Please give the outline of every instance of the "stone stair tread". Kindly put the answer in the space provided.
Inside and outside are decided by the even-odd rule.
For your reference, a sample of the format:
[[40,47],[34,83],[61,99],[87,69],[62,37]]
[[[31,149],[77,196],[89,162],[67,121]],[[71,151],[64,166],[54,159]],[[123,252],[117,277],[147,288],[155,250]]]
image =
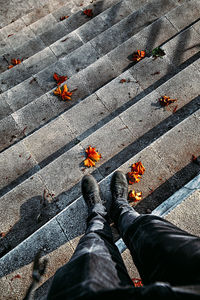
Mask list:
[[[14,92],[15,98],[9,97],[10,105],[12,108],[12,102],[14,110],[16,110],[15,106],[16,106],[15,102],[18,103],[18,97],[20,102],[22,102],[22,106],[23,104],[23,99],[30,101],[34,100],[34,94],[33,94],[28,98],[26,97],[27,93],[27,88],[25,88],[23,83],[21,83],[21,84],[12,89],[7,92],[0,95],[0,96],[5,103],[7,95],[10,95],[10,93]],[[76,83],[76,79],[77,77],[77,82],[80,82],[81,75],[86,78],[85,72],[91,73],[90,72],[91,68],[95,67],[94,66],[99,64],[98,60],[97,62],[93,63],[90,68],[86,68],[86,70],[84,70],[73,76],[68,80],[69,84],[72,88],[73,89],[77,87],[78,87],[78,91],[74,94],[75,99],[73,100],[79,99],[88,95],[88,94],[83,91],[83,93],[81,93],[81,87],[75,84],[74,88],[74,83]],[[166,64],[166,70],[162,65],[162,61],[164,65],[165,64],[165,58],[162,60],[160,60],[160,65],[159,69],[160,73],[155,76],[155,80],[157,78],[161,78],[164,74],[162,73],[168,72],[173,69],[173,65],[171,68],[168,64]],[[140,80],[140,73],[142,77],[143,75],[144,77],[144,73],[142,69],[143,64],[146,69],[146,58],[145,60],[140,62],[140,63],[133,66],[133,72],[137,72],[137,78],[139,78]],[[38,82],[44,90],[44,83],[40,81],[44,78],[48,77],[49,79],[52,78],[51,81],[51,87],[55,84],[53,80],[52,75],[54,70],[52,68],[52,72],[48,72],[43,75],[42,78],[38,79]],[[140,82],[140,85],[144,88],[144,84],[148,85],[151,79],[148,75],[148,73],[146,73],[146,80],[145,80],[141,78]],[[60,106],[59,110],[58,111],[54,111],[54,115],[55,115],[63,110],[65,106],[71,105],[72,104],[57,103],[58,107]],[[198,51],[198,49],[194,47],[193,47],[192,51],[187,53],[187,56],[184,56],[181,62],[185,61],[183,60],[189,58],[191,54],[193,54]],[[172,43],[173,39],[171,41],[167,42],[165,48],[170,42],[171,44],[171,48],[169,47],[166,49],[174,49],[175,46],[176,48],[176,43]],[[120,62],[121,60],[121,62],[125,61],[126,66],[127,62],[126,55],[121,54]],[[190,45],[194,45],[195,41],[195,38],[196,34],[193,38],[193,34],[191,34],[190,44]],[[87,83],[85,79],[85,84],[83,84],[83,90],[87,89],[88,87],[86,88]],[[30,80],[31,84],[29,85],[34,85],[38,84],[36,82],[32,83],[33,82],[33,78]],[[133,37],[129,43],[132,43],[137,40]],[[152,63],[148,65],[151,69],[153,66],[154,62],[150,62]],[[118,63],[117,64],[118,70],[122,71]],[[28,81],[27,79],[24,83],[29,86]],[[113,49],[114,54],[119,53],[121,53],[114,50]],[[39,103],[38,100],[31,105],[34,105],[34,107],[36,103]],[[168,25],[167,21],[162,22],[162,23]],[[127,43],[125,42],[124,48],[126,49]],[[38,89],[38,93],[40,94],[41,89]],[[25,108],[24,106],[25,111],[29,108],[25,106]],[[110,58],[114,58],[114,55],[111,55]],[[20,114],[20,111],[13,115]],[[144,29],[144,34],[146,34],[146,29]],[[41,98],[46,98],[44,94]],[[49,95],[53,92],[51,90],[51,92],[47,94]],[[54,103],[55,101],[55,96],[50,98],[54,98]],[[44,121],[40,120],[42,123],[46,123]],[[155,26],[153,23],[150,27]],[[157,26],[160,26],[159,22],[158,22]],[[170,50],[169,55],[171,55],[172,50],[171,52]],[[105,62],[104,61],[103,57],[101,61]],[[98,80],[97,79],[96,84],[98,83],[99,84]],[[138,46],[137,42],[136,44],[136,48]],[[114,60],[113,59],[112,64],[114,64]],[[194,30],[189,28],[188,30]],[[49,107],[49,108],[51,112],[51,107]],[[152,77],[152,81],[153,81],[153,75]],[[21,95],[25,94],[23,97]],[[5,113],[7,114],[7,109]],[[25,126],[21,129],[23,130]],[[138,35],[138,39],[139,41],[139,37]],[[177,39],[178,35],[177,37],[174,39]],[[155,46],[157,45],[159,44],[155,44]],[[130,54],[131,50],[129,50]],[[119,61],[118,59],[115,61]],[[166,63],[168,63],[167,59]],[[94,89],[95,91],[95,87],[94,85]],[[36,92],[36,96],[37,98],[37,94]],[[52,102],[51,100],[51,104],[52,106]],[[46,117],[44,115],[44,117],[42,119]],[[165,25],[164,28],[166,29]],[[176,65],[178,62],[177,60]]]
[[[24,279],[23,273],[24,271],[23,266],[27,265],[28,272],[31,272],[31,265],[29,265],[32,261],[35,254],[40,248],[44,250],[44,254],[50,253],[56,249],[59,251],[60,247],[65,249],[63,245],[65,244],[67,248],[70,240],[70,247],[75,248],[77,244],[79,237],[85,230],[85,222],[87,215],[87,209],[82,197],[80,197],[39,229],[7,254],[0,259],[0,263],[3,267],[1,273],[2,278],[1,281],[7,281],[12,278],[17,273],[21,274]],[[173,138],[178,135],[179,130],[188,135],[182,127],[186,128],[192,135],[194,126],[191,125],[191,119],[193,123],[198,120],[199,123],[200,112],[198,111],[173,128],[160,138],[144,149],[139,153],[133,157],[120,167],[121,170],[127,173],[131,164],[140,158],[146,167],[147,176],[143,175],[144,177],[141,182],[143,188],[145,188],[147,182],[150,183],[152,188],[160,185],[159,179],[153,179],[158,176],[165,176],[165,180],[172,175],[174,170],[171,170],[169,165],[165,161],[165,156],[161,159],[158,147],[161,143],[166,149],[166,153],[170,153],[171,148],[167,149],[172,141],[179,145],[179,140]],[[100,181],[100,187],[109,202],[110,193],[109,190],[110,179],[112,175],[111,174]],[[23,290],[20,284],[20,291],[24,290],[29,284],[29,280],[23,282],[24,288]],[[181,154],[177,159],[177,169],[183,167],[179,165],[181,158]],[[45,279],[46,281],[52,275],[50,268]],[[53,272],[57,267],[55,260]],[[183,152],[186,150],[183,146],[182,151]],[[186,144],[184,142],[183,145],[187,148]],[[183,164],[188,164],[185,160]],[[70,253],[70,249],[65,253]],[[152,177],[153,182],[149,180]],[[38,238],[42,235],[42,239]],[[54,243],[55,237],[56,239],[56,243]],[[48,244],[48,248],[46,248],[47,242]],[[11,263],[15,260],[15,264]],[[11,285],[16,283],[11,282]],[[59,260],[58,265],[59,267],[60,262]],[[157,167],[155,170],[155,164]],[[148,188],[150,187],[148,183]]]
[[[37,169],[38,158],[40,157],[41,147],[38,147],[37,140],[37,131],[34,136],[30,136],[21,142],[22,146],[18,142],[14,147],[9,149],[12,156],[9,157],[9,151],[4,154],[8,156],[1,161],[10,161],[10,166],[6,164],[8,178],[2,177],[2,185],[3,185],[19,176],[13,169],[12,158],[15,162],[14,166],[16,170],[22,170],[24,172],[31,167],[29,176],[35,177],[35,175],[39,176],[47,190],[51,193],[59,209],[63,209],[63,205],[71,202],[77,198],[77,187],[83,174],[89,173],[94,170],[85,169],[83,164],[84,156],[84,150],[90,145],[95,145],[102,155],[102,159],[94,169],[97,180],[101,180],[106,174],[106,167],[103,166],[114,156],[139,139],[147,132],[159,125],[163,121],[173,115],[173,111],[166,110],[157,108],[158,99],[162,92],[168,91],[175,92],[174,87],[176,82],[178,91],[182,89],[177,85],[183,81],[185,84],[183,94],[180,94],[181,99],[180,108],[185,105],[198,95],[198,87],[195,87],[196,78],[200,76],[195,67],[191,65],[173,77],[156,90],[142,99],[98,129],[90,135],[71,148],[60,155],[50,163],[41,165],[41,169]],[[190,131],[181,138],[178,145],[180,148],[181,142],[184,149],[185,140],[189,140],[193,147],[194,154],[197,155],[198,144],[197,140],[199,135],[197,123],[195,126],[197,133],[190,137]],[[3,223],[8,224],[4,217],[4,206],[7,207],[8,199],[19,188],[16,187],[1,198],[2,222],[1,228],[3,229]],[[172,161],[168,162],[174,172],[177,172],[177,164],[172,149],[171,151]],[[181,154],[185,164],[188,160],[188,152]],[[169,155],[164,150],[158,148],[160,152],[160,157]],[[61,118],[57,124],[61,128],[65,122]],[[146,185],[144,196],[147,196],[150,187]],[[19,185],[23,187],[30,179],[30,177]],[[12,219],[13,226],[16,222],[17,214]],[[174,152],[181,151],[174,146]],[[194,81],[192,88],[191,87],[192,76]],[[169,126],[174,124],[168,121]],[[190,153],[189,161],[191,159],[192,153]],[[19,152],[22,157],[17,157]],[[20,207],[22,205],[17,203],[15,204]],[[192,118],[194,122],[199,120]],[[190,126],[194,126],[191,120]],[[162,175],[165,181],[166,175]],[[50,149],[54,149],[52,144]],[[72,193],[67,192],[72,189]],[[71,171],[69,175],[69,167]],[[56,170],[60,170],[59,174]],[[15,199],[19,198],[15,195]]]

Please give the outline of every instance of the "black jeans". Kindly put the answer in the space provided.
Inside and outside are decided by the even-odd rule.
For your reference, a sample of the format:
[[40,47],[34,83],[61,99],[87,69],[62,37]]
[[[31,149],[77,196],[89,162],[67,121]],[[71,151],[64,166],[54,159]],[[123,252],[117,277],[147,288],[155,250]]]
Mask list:
[[200,299],[199,293],[188,289],[176,288],[173,286],[196,285],[200,285],[200,238],[187,233],[165,220],[159,217],[151,215],[140,215],[136,217],[136,212],[122,199],[118,199],[113,208],[113,218],[118,227],[123,239],[130,251],[134,262],[137,267],[145,287],[135,288],[128,274],[121,256],[113,241],[112,233],[109,225],[106,219],[107,215],[105,207],[100,204],[96,204],[88,219],[88,226],[85,235],[81,238],[77,247],[70,261],[64,266],[59,269],[56,273],[47,297],[48,300],[59,299],[99,299],[103,297],[108,300],[112,297],[116,299],[151,299],[152,296],[156,299]]

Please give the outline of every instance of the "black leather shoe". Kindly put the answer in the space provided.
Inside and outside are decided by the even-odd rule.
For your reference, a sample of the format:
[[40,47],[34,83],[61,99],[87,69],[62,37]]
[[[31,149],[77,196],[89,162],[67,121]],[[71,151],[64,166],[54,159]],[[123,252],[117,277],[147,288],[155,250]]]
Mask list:
[[113,175],[111,181],[111,187],[112,199],[115,200],[118,198],[123,198],[127,200],[128,196],[128,184],[127,179],[124,173],[120,171],[116,171]]
[[82,190],[82,194],[87,205],[90,210],[96,203],[100,203],[103,204],[101,198],[100,199],[99,187],[97,182],[93,176],[91,175],[85,175],[82,180],[82,184],[81,186]]

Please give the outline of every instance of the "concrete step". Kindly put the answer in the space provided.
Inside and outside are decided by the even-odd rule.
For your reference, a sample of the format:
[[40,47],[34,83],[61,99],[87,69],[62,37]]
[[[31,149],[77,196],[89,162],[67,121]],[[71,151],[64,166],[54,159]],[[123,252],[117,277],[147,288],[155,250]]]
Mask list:
[[[151,48],[159,45],[169,38],[173,36],[176,32],[168,20],[165,17],[160,19],[137,34],[124,43],[123,47],[123,51],[115,51],[115,49],[106,56],[103,57],[73,76],[67,81],[70,89],[79,88],[74,94],[72,102],[59,102],[53,94],[53,90],[43,95],[44,86],[46,85],[48,89],[54,87],[55,83],[52,79],[52,75],[55,69],[48,72],[45,71],[43,75],[37,75],[37,83],[34,79],[24,81],[23,83],[8,91],[0,95],[2,111],[1,116],[1,125],[2,135],[7,137],[1,140],[1,151],[19,139],[55,117],[76,103],[90,94],[117,75],[130,65],[133,66],[127,58],[127,52],[130,56],[137,48],[147,47],[149,34],[154,30],[154,33],[160,27],[160,31],[154,43],[151,43]],[[175,66],[182,63],[199,51],[195,41],[199,39],[198,34],[191,26],[171,41],[170,46],[166,49],[167,55]],[[147,85],[154,80],[162,77],[174,68],[166,65],[161,68],[160,74],[153,75],[149,78],[148,73],[144,74],[144,69],[142,68],[141,74],[146,76]],[[179,51],[180,54],[177,63],[173,58],[173,51],[176,50],[177,42],[181,46],[182,42],[186,43],[185,36],[189,34],[187,41],[188,50],[183,54]],[[87,48],[87,53],[94,53],[89,59],[79,60],[83,67],[88,64],[89,60],[95,55],[90,44],[83,45],[83,55]],[[137,72],[139,77],[140,67],[143,61],[135,66],[135,72]],[[101,72],[101,78],[94,73]],[[144,78],[139,85],[143,85]],[[150,69],[154,63],[149,64]],[[77,50],[80,53],[82,47]],[[59,66],[63,68],[63,64]],[[37,111],[36,115],[33,111]],[[70,73],[73,74],[73,69]],[[13,110],[15,113],[11,114]],[[22,131],[26,128],[25,132]]]
[[[16,229],[18,233],[11,238],[9,234],[3,241],[1,249],[3,254],[10,247],[14,247],[32,232],[78,197],[80,193],[80,180],[84,174],[93,172],[95,178],[99,181],[124,161],[130,154],[137,151],[137,147],[144,147],[153,140],[157,138],[199,108],[199,88],[197,82],[200,75],[194,64],[191,64],[155,90],[134,103],[130,107],[90,134],[85,134],[85,129],[91,126],[89,118],[84,114],[80,115],[79,122],[75,122],[76,110],[68,111],[49,126],[49,124],[2,153],[2,160],[1,173],[6,175],[1,177],[1,186],[7,188],[0,190],[6,194],[1,197],[1,227],[3,232],[8,232],[17,224]],[[86,169],[83,164],[84,156],[84,150],[90,145],[95,145],[103,157],[94,169]],[[167,93],[173,98],[178,98],[178,107],[176,112],[159,108],[158,99],[162,95]],[[30,219],[31,225],[27,226],[28,211],[35,199],[34,190],[37,194],[35,208],[35,217]],[[48,210],[40,204],[44,189],[50,194]],[[197,134],[192,137],[190,142],[193,146],[193,155],[199,155],[196,140],[199,135],[197,124],[196,126]],[[97,117],[102,118],[101,112],[109,115],[101,103],[98,107]],[[85,101],[88,106],[95,101],[100,101],[94,95]],[[45,215],[38,224],[37,220],[40,210],[45,211]],[[144,198],[149,194],[148,186],[145,187]],[[188,160],[187,152],[184,162]],[[6,186],[10,181],[11,185]],[[5,209],[8,213],[5,216]],[[81,106],[77,109],[81,111]]]
[[[104,55],[120,44],[122,43],[143,28],[148,24],[153,22],[157,18],[161,16],[177,5],[178,0],[162,0],[163,2],[158,6],[156,0],[151,0],[151,2],[144,5],[142,9],[137,10],[126,17],[119,22],[96,37],[91,41],[91,45],[100,56]],[[39,62],[38,64],[39,57],[35,57],[30,59],[26,67],[26,61],[22,64],[15,66],[15,68],[8,70],[1,74],[1,87],[1,91],[3,92],[18,84],[31,76],[32,73],[38,72]],[[41,73],[41,77],[42,76],[46,75],[45,71],[49,74],[49,71],[57,69],[63,70],[68,73],[68,69],[66,67],[66,63],[64,58],[53,64],[50,69],[48,68]],[[67,67],[70,63],[70,66],[76,63],[76,69],[81,69],[77,63],[72,57],[69,63],[70,56],[67,56]],[[93,31],[95,27],[94,26],[89,35],[94,34]],[[76,57],[81,54],[73,52]],[[44,52],[47,51],[49,56],[49,49],[45,49]],[[123,32],[123,35],[119,35],[118,32]],[[91,54],[90,54],[93,59],[96,58]],[[108,35],[112,41],[113,40],[111,44]],[[71,76],[70,71],[67,75]],[[102,48],[102,42],[105,45]],[[87,36],[87,29],[85,33]],[[48,62],[52,64],[53,61]],[[30,68],[34,65],[33,69]],[[68,22],[68,19],[64,20]],[[43,55],[45,56],[45,52]]]
[[[82,197],[80,197],[44,225],[7,254],[0,259],[0,270],[1,282],[0,286],[3,287],[1,293],[4,297],[3,299],[13,299],[17,296],[21,300],[30,282],[30,278],[32,263],[34,256],[39,249],[43,249],[43,255],[49,259],[49,267],[42,283],[46,282],[42,290],[44,293],[48,287],[52,276],[56,269],[67,261],[71,256],[79,240],[80,236],[84,231],[87,212],[86,206]],[[171,178],[176,176],[182,170],[187,167],[191,160],[191,154],[200,150],[198,145],[199,135],[200,109],[167,132],[148,146],[121,165],[119,169],[127,173],[132,163],[141,160],[146,169],[141,182],[137,184],[137,189],[144,193],[144,197],[143,201],[148,201],[148,197],[154,197],[154,203],[148,206],[152,210],[166,199],[168,198],[169,192],[169,184],[162,192],[162,200],[157,198],[152,191],[160,188],[161,183],[160,178],[162,178],[162,185],[167,183]],[[100,188],[104,195],[106,200],[109,201],[110,195],[109,187],[112,174],[100,180]],[[200,170],[198,165],[191,163],[189,174],[185,183],[186,177],[180,184],[184,185],[196,175]],[[174,193],[176,183],[170,187],[170,194]],[[14,280],[13,279],[18,273],[22,278]],[[194,145],[192,149],[188,151],[188,144]],[[136,210],[140,211],[140,203],[136,206]],[[197,187],[193,185],[193,189],[197,189]]]
[[[2,163],[2,174],[7,169],[7,174],[1,178],[1,189],[7,186],[9,191],[11,182],[16,185],[18,176],[22,179],[29,177],[37,170],[37,165],[43,166],[50,162],[92,133],[97,129],[103,125],[143,97],[175,74],[174,67],[171,63],[171,54],[176,46],[176,39],[180,40],[179,35],[162,46],[166,51],[166,56],[162,59],[153,60],[150,56],[132,67],[90,96],[86,97],[84,101],[79,101],[74,107],[69,103],[57,102],[57,98],[48,93],[47,97],[41,96],[39,99],[19,110],[14,114],[1,121],[2,126],[4,131],[2,135],[2,148],[5,148],[4,141],[9,145],[19,139],[24,137],[24,139],[10,148],[4,151],[1,155],[4,159],[4,163]],[[190,94],[186,101],[188,102],[198,96],[198,86],[191,92],[190,82],[195,82],[198,75],[195,65],[179,73],[167,83],[167,89],[171,90],[170,84],[176,82],[182,83],[182,73],[186,79],[192,72],[191,81],[184,82]],[[87,95],[85,89],[86,83],[80,87],[80,79],[82,78],[77,76],[76,82],[72,76],[72,89],[78,87],[79,91],[77,97],[82,94],[82,98]],[[179,61],[182,63],[191,56],[195,54],[195,47]],[[41,124],[51,119],[59,113],[62,113],[59,117],[42,127]],[[34,98],[35,82],[31,84],[31,94]],[[158,87],[157,95],[151,94],[156,100],[161,92]],[[8,162],[13,155],[15,153],[14,157],[15,165],[12,160],[8,167]],[[13,116],[21,126],[16,128]],[[175,97],[180,93],[177,88],[176,92],[172,91]],[[91,69],[86,73],[84,69],[84,79],[91,71]],[[128,81],[122,84],[120,82],[123,77]],[[104,73],[106,69],[101,66],[97,65]],[[39,127],[39,129],[30,135],[29,133]],[[154,46],[158,46],[162,39],[158,39],[158,43]],[[135,46],[137,49],[138,43],[135,38]],[[196,44],[195,40],[193,40],[189,45]],[[159,74],[149,76],[149,73],[154,74],[160,72]],[[169,48],[168,43],[175,45]],[[162,33],[167,27],[164,25]],[[137,39],[142,38],[141,33]],[[90,111],[91,104],[94,108]],[[42,145],[44,151],[40,151]],[[34,154],[30,159],[30,153]],[[75,118],[78,114],[80,119]],[[183,101],[179,108],[185,103]],[[150,27],[147,31],[152,31]],[[143,101],[150,96],[146,96]],[[16,136],[12,140],[12,135]],[[193,32],[193,29],[187,29]],[[184,39],[184,31],[182,34]],[[78,113],[82,110],[82,114]]]
[[[13,25],[11,28],[6,28],[2,34],[4,37],[1,44],[6,46],[1,51],[3,55],[0,57],[1,67],[0,71],[3,72],[7,70],[11,60],[11,58],[15,57],[23,59],[23,64],[25,64],[25,70],[27,74],[35,74],[36,68],[32,69],[34,65],[38,64],[37,72],[41,70],[46,66],[56,61],[56,57],[48,46],[61,38],[59,46],[66,47],[66,43],[68,46],[65,53],[70,53],[73,49],[72,44],[77,48],[77,38],[79,42],[79,46],[83,44],[82,40],[76,32],[76,29],[81,26],[82,30],[86,33],[86,26],[88,34],[91,30],[90,25],[93,29],[93,35],[106,29],[113,24],[119,21],[122,17],[127,15],[130,11],[129,5],[118,0],[111,0],[106,2],[103,6],[101,1],[96,1],[94,4],[90,4],[87,8],[93,9],[94,17],[92,20],[83,14],[83,10],[85,8],[75,6],[72,1],[67,5],[68,11],[64,8],[61,13],[60,8],[53,13],[49,14],[23,29],[19,30],[23,23],[16,27],[16,33],[13,29]],[[61,22],[59,18],[62,17],[64,12],[69,16],[69,18]],[[55,58],[50,60],[45,63],[44,56],[48,56]],[[68,41],[63,44],[61,41],[66,39],[70,39],[70,42]],[[52,50],[56,49],[58,51],[59,47],[54,46],[52,44]],[[111,14],[112,11],[113,19],[107,20]],[[103,13],[102,19],[100,15],[106,10],[107,12]],[[91,24],[95,22],[96,27]],[[73,35],[68,34],[75,31]],[[117,1],[119,5],[114,5]],[[109,10],[107,9],[111,6],[113,7]],[[70,48],[68,44],[72,45]],[[88,26],[85,24],[89,23]]]

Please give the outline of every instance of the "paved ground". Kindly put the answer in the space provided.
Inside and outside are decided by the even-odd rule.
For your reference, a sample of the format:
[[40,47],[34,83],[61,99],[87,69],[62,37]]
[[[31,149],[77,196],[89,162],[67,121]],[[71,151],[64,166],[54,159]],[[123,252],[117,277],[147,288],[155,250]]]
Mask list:
[[[0,288],[3,299],[21,299],[30,281],[30,270],[34,256],[39,249],[43,249],[43,255],[49,258],[51,267],[46,274],[45,283],[38,291],[38,300],[48,286],[49,281],[57,267],[62,266],[71,255],[80,236],[84,232],[87,210],[80,191],[80,181],[84,174],[92,173],[99,183],[105,200],[109,202],[110,196],[109,185],[112,174],[117,168],[127,173],[134,162],[141,161],[146,169],[140,182],[129,187],[143,192],[143,200],[133,205],[139,213],[149,213],[157,207],[197,175],[200,169],[199,162],[200,114],[199,107],[200,53],[200,4],[198,0],[72,0],[68,1],[62,0],[22,1],[16,0],[11,3],[1,3],[0,42],[0,197],[1,204],[0,209]],[[66,82],[70,91],[74,90],[71,101],[61,101],[53,94],[56,84],[53,78],[54,72],[68,77]],[[96,147],[103,156],[94,168],[84,168],[85,149],[90,145]],[[178,101],[166,107],[161,107],[158,100],[164,94]],[[139,49],[147,51],[145,58],[136,63],[133,59],[133,53]],[[152,55],[152,50],[159,46],[165,52],[164,56],[155,59]],[[8,70],[12,58],[24,59],[21,63]],[[88,17],[82,12],[86,9],[93,9],[93,18]],[[22,280],[11,280],[13,276],[20,273]],[[127,262],[130,258],[125,251]],[[59,19],[66,15],[64,21]]]

